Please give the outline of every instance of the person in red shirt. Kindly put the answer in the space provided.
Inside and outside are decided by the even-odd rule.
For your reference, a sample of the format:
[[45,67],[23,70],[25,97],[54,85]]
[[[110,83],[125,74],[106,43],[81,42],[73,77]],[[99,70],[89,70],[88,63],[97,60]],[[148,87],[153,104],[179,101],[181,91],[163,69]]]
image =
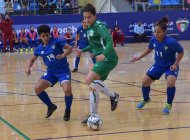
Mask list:
[[28,39],[28,41],[31,51],[33,51],[33,47],[34,48],[38,45],[37,32],[35,31],[35,27],[32,25],[30,25],[30,30],[27,35]]
[[3,41],[3,46],[4,44],[3,51],[1,52],[6,53],[7,45],[7,40],[9,40],[10,48],[10,52],[13,52],[13,46],[12,31],[12,27],[13,21],[8,14],[5,14],[5,21],[4,19],[2,24],[3,28],[3,36],[4,34]]
[[115,25],[114,30],[112,33],[112,36],[114,44],[114,47],[116,47],[116,44],[121,43],[121,46],[124,46],[124,41],[125,37],[123,33],[119,28],[120,27],[116,26]]
[[24,48],[25,51],[28,51],[29,45],[27,36],[27,32],[25,28],[23,27],[21,30],[21,32],[19,34],[20,48],[21,53],[22,52]]
[[54,25],[52,32],[51,31],[51,35],[55,40],[55,38],[59,38],[60,36],[60,34],[57,27],[55,26]]
[[64,36],[64,39],[66,39],[66,42],[71,45],[72,45],[72,44],[74,40],[74,38],[72,36],[72,29],[71,28],[67,28],[67,31]]
[[16,50],[17,52],[19,47],[19,42],[17,34],[14,28],[12,28],[12,33],[13,45]]

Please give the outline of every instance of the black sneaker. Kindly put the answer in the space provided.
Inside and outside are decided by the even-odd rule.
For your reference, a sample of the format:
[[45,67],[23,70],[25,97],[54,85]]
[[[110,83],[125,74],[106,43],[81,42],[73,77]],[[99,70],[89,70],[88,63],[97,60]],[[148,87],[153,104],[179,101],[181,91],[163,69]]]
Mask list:
[[54,104],[53,103],[51,107],[48,107],[46,118],[49,118],[57,108],[58,107]]
[[117,107],[117,106],[119,99],[119,94],[115,93],[114,92],[115,96],[116,97],[110,97],[111,107],[111,111],[114,111]]
[[91,116],[89,115],[87,116],[86,117],[83,121],[81,121],[82,126],[83,125],[87,125],[88,118]]
[[74,68],[72,71],[73,72],[77,72],[78,70],[78,68]]
[[70,120],[70,116],[71,110],[66,110],[65,108],[65,113],[63,118],[65,121],[69,121]]

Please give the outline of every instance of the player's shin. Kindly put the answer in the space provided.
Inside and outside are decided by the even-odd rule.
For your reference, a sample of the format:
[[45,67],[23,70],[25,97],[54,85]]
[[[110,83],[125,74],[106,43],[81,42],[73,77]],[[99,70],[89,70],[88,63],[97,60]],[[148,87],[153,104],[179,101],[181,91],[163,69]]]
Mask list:
[[37,95],[41,101],[47,105],[49,107],[53,106],[52,105],[52,103],[48,95],[44,90],[43,93],[42,91],[39,95],[38,93]]
[[175,94],[176,89],[175,86],[173,87],[167,87],[167,102],[168,104],[172,104],[173,102],[173,101]]
[[96,114],[97,114],[98,110],[99,99],[99,95],[98,91],[90,91],[90,111],[91,115]]

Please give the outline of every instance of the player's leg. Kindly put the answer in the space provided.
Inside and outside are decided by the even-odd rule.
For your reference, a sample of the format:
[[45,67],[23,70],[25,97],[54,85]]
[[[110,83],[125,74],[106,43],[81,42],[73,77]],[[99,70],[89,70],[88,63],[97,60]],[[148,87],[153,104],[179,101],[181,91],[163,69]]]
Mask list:
[[71,81],[63,81],[61,85],[64,93],[65,93],[65,104],[66,108],[65,109],[65,113],[63,118],[65,121],[69,121],[70,119],[71,108],[73,97],[71,83]]
[[98,90],[97,92],[95,88],[94,90],[92,86],[91,88],[91,84],[94,79],[98,79],[101,77],[95,73],[96,72],[90,71],[85,80],[88,85],[89,85],[90,93],[90,97],[89,101],[90,105],[90,114],[82,121],[81,122],[82,125],[86,125],[87,123],[87,121],[89,117],[91,115],[97,114],[98,112],[99,97],[99,93]]
[[163,75],[164,71],[163,69],[155,65],[154,65],[150,67],[145,76],[142,83],[142,90],[143,100],[141,101],[137,104],[137,108],[140,109],[144,107],[144,105],[150,101],[149,92],[150,94],[150,85],[156,80],[157,80]]
[[96,89],[96,91],[100,92],[109,97],[110,97],[111,107],[111,111],[113,111],[117,108],[117,104],[119,99],[119,94],[115,93],[109,89],[105,83],[103,81],[99,80],[93,80],[93,81],[90,86],[91,88]]
[[75,65],[73,70],[71,71],[73,72],[77,72],[78,71],[78,67],[80,60],[81,54],[83,53],[77,53],[75,60],[75,64],[73,65]]
[[110,97],[111,107],[111,111],[114,111],[117,107],[117,106],[119,99],[119,94],[116,93],[109,89],[108,87],[103,81],[107,79],[107,77],[112,69],[116,66],[118,61],[117,62],[117,57],[116,60],[114,60],[108,61],[110,60],[100,62],[96,62],[96,63],[93,68],[92,71],[98,75],[99,75],[100,78],[98,79],[94,79],[91,84],[90,86],[95,89],[96,89],[96,91],[100,92],[109,97]]
[[59,81],[63,91],[65,94],[65,111],[63,119],[66,121],[69,121],[70,119],[71,109],[73,97],[71,83],[71,76],[70,72],[67,73],[63,72],[65,73],[56,74],[56,78],[57,77]]
[[137,104],[137,108],[140,109],[144,107],[144,105],[150,101],[149,92],[150,94],[150,86],[154,80],[152,79],[147,75],[146,74],[143,80],[142,85],[141,91],[142,89],[143,100],[141,101]]
[[94,79],[99,79],[100,77],[99,75],[92,71],[90,71],[85,80],[88,85],[89,85],[90,93],[90,113],[93,114],[97,114],[98,110],[99,97],[98,93],[99,94],[97,89],[91,86],[91,82],[92,83]]
[[47,75],[47,74],[43,74],[45,75],[40,78],[42,79],[39,79],[35,85],[34,89],[36,94],[40,100],[44,103],[45,103],[48,108],[46,118],[49,118],[57,108],[57,106],[53,104],[48,95],[45,91],[45,89],[46,89],[52,85],[54,85],[56,83],[55,79],[54,79],[50,76]]
[[175,71],[168,70],[166,73],[167,91],[166,89],[167,97],[167,102],[163,110],[163,114],[166,115],[170,113],[172,106],[173,100],[175,95],[176,89],[175,85],[178,74],[178,69]]

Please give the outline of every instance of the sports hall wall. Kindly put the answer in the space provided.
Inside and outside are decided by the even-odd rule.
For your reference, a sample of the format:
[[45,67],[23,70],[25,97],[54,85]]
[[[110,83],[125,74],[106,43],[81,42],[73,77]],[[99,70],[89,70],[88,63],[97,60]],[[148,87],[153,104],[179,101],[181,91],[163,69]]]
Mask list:
[[[107,26],[112,28],[117,24],[124,33],[126,37],[127,36],[133,35],[133,27],[138,21],[142,21],[144,25],[147,35],[151,35],[152,33],[151,29],[153,24],[154,23],[159,20],[164,16],[168,16],[170,20],[169,24],[168,25],[168,33],[171,34],[181,34],[178,36],[178,40],[190,40],[190,28],[189,24],[190,18],[190,10],[188,11],[163,11],[141,12],[120,13],[116,13],[98,14],[98,19],[101,20],[107,24]],[[29,30],[30,25],[34,25],[36,27],[40,24],[47,24],[51,26],[51,27],[56,26],[59,28],[59,33],[60,31],[61,35],[65,33],[67,28],[69,27],[71,28],[73,33],[75,34],[78,27],[81,25],[82,15],[72,15],[68,14],[70,15],[59,15],[37,16],[16,16],[12,17],[14,21],[14,27],[17,31],[24,27]]]

